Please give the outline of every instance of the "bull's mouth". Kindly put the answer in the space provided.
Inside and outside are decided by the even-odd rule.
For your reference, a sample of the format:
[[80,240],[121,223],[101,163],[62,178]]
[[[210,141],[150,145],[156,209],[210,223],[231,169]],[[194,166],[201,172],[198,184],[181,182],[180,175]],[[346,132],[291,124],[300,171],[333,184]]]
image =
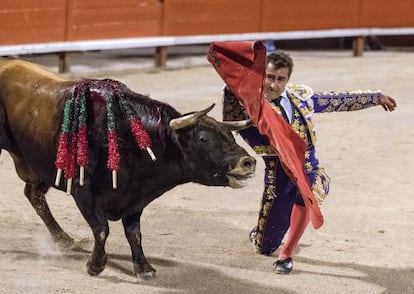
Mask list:
[[232,188],[241,188],[246,186],[247,184],[247,180],[251,178],[254,174],[255,173],[246,173],[242,174],[228,173],[227,176],[229,182],[229,186]]
[[247,184],[246,181],[253,176],[255,171],[256,161],[253,157],[249,156],[242,156],[237,163],[234,168],[230,169],[227,174],[227,177],[229,182],[229,186],[233,188],[239,188],[243,187]]

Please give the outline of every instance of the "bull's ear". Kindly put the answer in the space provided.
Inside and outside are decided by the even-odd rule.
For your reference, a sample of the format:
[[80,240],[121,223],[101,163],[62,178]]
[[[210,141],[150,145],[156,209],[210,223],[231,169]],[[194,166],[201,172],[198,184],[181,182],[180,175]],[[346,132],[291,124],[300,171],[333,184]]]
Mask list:
[[236,121],[227,121],[219,122],[223,125],[227,127],[231,130],[234,131],[238,131],[243,130],[251,126],[252,124],[251,118],[246,120]]
[[207,114],[215,105],[216,104],[212,104],[212,105],[203,110],[184,115],[181,117],[174,119],[172,119],[169,123],[170,127],[174,130],[178,130],[184,128],[195,125],[200,117],[201,117]]

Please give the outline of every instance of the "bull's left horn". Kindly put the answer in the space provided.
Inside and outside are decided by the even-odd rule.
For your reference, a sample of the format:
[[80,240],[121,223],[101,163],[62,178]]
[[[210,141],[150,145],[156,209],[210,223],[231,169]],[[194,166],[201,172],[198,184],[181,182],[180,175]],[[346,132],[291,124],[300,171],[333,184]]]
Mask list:
[[233,131],[237,131],[245,129],[252,125],[252,121],[249,119],[245,120],[237,121],[224,121],[220,123],[224,125],[227,127],[231,130]]
[[169,123],[170,127],[174,130],[178,130],[187,127],[194,125],[198,120],[201,116],[206,115],[215,105],[216,104],[212,104],[212,105],[203,110],[189,114],[183,116],[175,119],[172,119]]

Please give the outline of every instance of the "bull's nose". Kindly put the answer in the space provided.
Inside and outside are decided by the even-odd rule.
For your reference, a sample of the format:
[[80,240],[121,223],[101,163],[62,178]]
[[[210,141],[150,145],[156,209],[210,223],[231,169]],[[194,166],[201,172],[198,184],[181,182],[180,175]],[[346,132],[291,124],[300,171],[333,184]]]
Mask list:
[[245,156],[240,159],[240,166],[241,166],[245,169],[249,170],[253,170],[255,169],[256,161],[253,157],[249,156]]

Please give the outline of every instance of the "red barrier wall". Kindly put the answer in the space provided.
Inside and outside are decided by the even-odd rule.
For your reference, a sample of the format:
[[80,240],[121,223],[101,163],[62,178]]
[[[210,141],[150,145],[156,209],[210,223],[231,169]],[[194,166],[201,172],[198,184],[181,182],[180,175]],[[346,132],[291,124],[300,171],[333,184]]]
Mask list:
[[172,36],[226,34],[258,32],[335,29],[342,28],[371,28],[414,27],[414,2],[410,0],[349,0],[340,2],[329,0],[293,0],[285,1],[263,0],[211,0],[207,1],[185,0],[102,0],[98,1],[82,0],[1,0],[0,5],[0,20],[1,34],[0,45],[7,45],[48,42],[158,36]]
[[15,44],[34,43],[60,41],[65,39],[66,13],[66,0],[1,0],[0,5],[0,24],[1,32],[0,45]]
[[165,8],[163,31],[165,36],[172,35],[182,36],[183,35],[217,34],[261,32],[260,20],[261,20],[261,1],[243,0],[226,0],[204,1],[178,0],[166,0],[164,4]]
[[[359,11],[359,5],[360,0],[348,0],[339,2],[330,0],[315,0],[311,1],[301,0],[291,0],[283,2],[278,1],[276,6],[275,1],[269,0],[263,0],[263,10],[262,31],[283,31],[306,30],[314,30],[338,28],[354,28],[358,27]],[[376,2],[382,2],[380,0]]]
[[108,39],[115,38],[142,37],[151,36],[160,36],[162,33],[161,27],[163,6],[159,0],[149,0],[145,1],[139,0],[101,0],[97,1],[83,0],[67,0],[68,4],[67,27],[67,40],[77,40]]
[[377,0],[379,1],[371,0],[361,0],[360,13],[360,19],[359,26],[362,27],[413,27],[414,25],[414,1],[410,0],[397,0],[391,1]]

